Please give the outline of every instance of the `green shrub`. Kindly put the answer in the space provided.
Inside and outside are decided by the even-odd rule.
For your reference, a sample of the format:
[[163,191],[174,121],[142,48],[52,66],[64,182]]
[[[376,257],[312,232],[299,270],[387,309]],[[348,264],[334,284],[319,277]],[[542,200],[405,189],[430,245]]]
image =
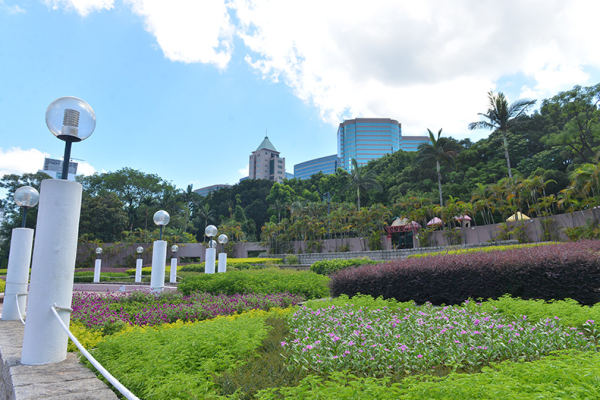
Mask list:
[[[101,272],[100,277],[100,282],[117,282],[126,280],[133,277],[129,273]],[[94,271],[82,271],[74,273],[74,283],[88,283],[93,282]]]
[[470,374],[453,373],[443,378],[431,376],[421,376],[409,377],[398,383],[390,384],[390,379],[360,378],[350,374],[337,372],[332,374],[327,378],[311,375],[303,379],[300,385],[295,387],[277,388],[259,391],[256,398],[263,400],[280,399],[278,398],[315,400],[334,399],[376,399],[381,400],[404,399],[418,400],[435,399],[517,399],[522,400],[545,399],[594,399],[598,397],[598,381],[600,377],[600,353],[594,352],[560,351],[543,359],[527,363],[505,362],[489,367],[484,367],[482,373]]
[[329,275],[337,271],[348,268],[353,267],[365,265],[371,265],[376,264],[381,262],[379,261],[373,261],[365,257],[366,258],[352,259],[340,259],[317,261],[311,265],[310,270],[318,274],[325,275]]
[[177,288],[186,295],[196,291],[208,292],[215,294],[222,293],[230,295],[241,293],[277,293],[288,292],[294,294],[302,294],[308,299],[320,298],[329,296],[328,277],[318,275],[311,272],[289,271],[272,268],[258,270],[234,271],[218,274],[206,274],[184,277]]
[[197,272],[201,273],[205,272],[205,263],[203,262],[199,264],[189,264],[178,268],[178,271],[187,272]]
[[213,386],[212,376],[232,368],[251,357],[267,335],[267,327],[264,322],[264,318],[254,318],[243,316],[235,319],[226,317],[192,324],[182,324],[174,328],[139,329],[107,337],[99,343],[94,353],[97,360],[126,387],[141,399],[203,399]]
[[4,293],[5,289],[5,281],[2,279],[0,279],[0,293]]
[[534,320],[558,317],[560,325],[582,328],[584,323],[589,320],[600,321],[600,302],[590,307],[582,305],[571,299],[545,302],[544,300],[525,300],[518,298],[513,298],[509,295],[505,295],[496,300],[491,299],[480,304],[472,301],[468,302],[465,306],[469,308],[477,308],[487,312],[496,312],[519,319],[523,316],[527,316],[528,320]]
[[285,257],[285,260],[286,264],[291,265],[297,265],[299,262],[299,257],[296,255],[289,255]]

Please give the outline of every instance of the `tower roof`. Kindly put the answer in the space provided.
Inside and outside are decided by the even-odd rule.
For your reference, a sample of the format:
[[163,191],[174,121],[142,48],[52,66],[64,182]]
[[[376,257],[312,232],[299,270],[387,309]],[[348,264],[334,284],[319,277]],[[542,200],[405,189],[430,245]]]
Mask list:
[[264,149],[272,151],[277,151],[269,139],[268,136],[265,136],[264,140],[262,142],[258,147],[256,150],[257,151]]

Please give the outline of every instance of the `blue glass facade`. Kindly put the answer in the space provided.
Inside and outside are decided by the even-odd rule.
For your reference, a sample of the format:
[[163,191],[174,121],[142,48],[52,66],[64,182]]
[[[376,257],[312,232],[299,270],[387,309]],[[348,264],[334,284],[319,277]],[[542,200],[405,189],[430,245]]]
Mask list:
[[336,154],[328,156],[319,158],[294,165],[294,177],[301,179],[307,179],[314,174],[321,172],[325,174],[334,174],[337,169],[340,165],[339,160]]
[[416,151],[420,143],[429,141],[429,136],[402,136],[401,124],[396,120],[385,118],[355,118],[357,119],[347,120],[339,125],[337,136],[338,148],[338,156],[340,160],[340,166],[347,171],[350,171],[351,159],[356,159],[359,165],[366,165],[369,161],[380,158],[387,154],[395,152],[399,150],[410,151]]
[[392,119],[374,118],[356,118],[358,119],[347,120],[340,124],[338,131],[338,156],[340,159],[340,166],[349,172],[352,158],[356,159],[359,165],[365,165],[371,160],[380,158],[387,154],[395,152],[401,149],[402,142],[401,129],[401,124],[397,121]]

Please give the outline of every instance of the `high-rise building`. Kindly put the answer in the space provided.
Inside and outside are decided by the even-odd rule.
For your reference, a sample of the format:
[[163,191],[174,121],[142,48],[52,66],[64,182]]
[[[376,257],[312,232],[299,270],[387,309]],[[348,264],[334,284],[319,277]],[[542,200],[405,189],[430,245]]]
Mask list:
[[[395,152],[401,149],[407,151],[415,151],[419,143],[429,141],[429,137],[423,136],[418,136],[402,137],[401,125],[398,121],[387,118],[358,118],[347,120],[340,124],[338,130],[338,156],[340,160],[341,167],[349,172],[352,158],[357,160],[358,165],[366,165],[369,161],[380,158],[387,154]],[[406,138],[406,145],[403,143]]]
[[314,174],[321,172],[325,174],[334,174],[337,169],[340,165],[340,161],[337,154],[328,156],[322,157],[307,161],[294,165],[294,177],[301,179],[307,179]]
[[285,158],[280,158],[280,153],[275,148],[266,135],[265,138],[255,151],[249,156],[249,179],[266,179],[281,182],[286,177],[285,172]]
[[[45,158],[43,170],[38,171],[43,172],[49,175],[55,179],[62,179],[62,175],[63,161],[57,159]],[[77,172],[78,163],[74,162],[69,162],[68,175],[68,180],[75,181],[75,177]]]
[[201,188],[194,190],[193,191],[199,195],[202,196],[206,197],[210,193],[218,190],[222,188],[232,187],[228,184],[215,184],[217,185],[213,185]]

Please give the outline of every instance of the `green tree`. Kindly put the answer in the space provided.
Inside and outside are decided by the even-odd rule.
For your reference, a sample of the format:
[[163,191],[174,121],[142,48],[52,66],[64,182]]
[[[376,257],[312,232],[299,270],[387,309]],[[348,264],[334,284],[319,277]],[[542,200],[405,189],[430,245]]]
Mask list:
[[427,129],[430,137],[430,143],[421,143],[418,147],[418,154],[414,162],[419,166],[425,164],[434,162],[436,166],[440,205],[443,206],[441,164],[447,164],[452,167],[454,166],[454,158],[459,154],[461,147],[455,142],[441,137],[442,129],[438,130],[437,139],[431,131],[432,130]]
[[200,207],[196,212],[196,216],[193,221],[194,226],[198,229],[197,238],[201,237],[205,238],[205,232],[206,228],[210,222],[216,222],[216,215],[215,210],[211,208],[209,204],[205,204],[204,207]]
[[470,130],[479,129],[487,129],[502,133],[503,143],[508,170],[509,177],[512,178],[512,174],[509,154],[508,143],[506,135],[509,129],[517,123],[519,117],[525,114],[528,109],[536,103],[536,100],[527,100],[523,99],[509,104],[505,96],[502,92],[495,94],[492,91],[488,92],[489,107],[486,113],[477,113],[485,120],[471,123],[468,126]]
[[377,182],[375,173],[373,171],[369,171],[363,166],[359,166],[356,159],[352,158],[351,163],[350,181],[345,189],[355,189],[357,197],[357,207],[360,212],[360,203],[361,189],[364,191],[372,189],[379,191],[383,190],[382,186]]
[[111,192],[103,192],[96,196],[92,196],[86,193],[83,194],[82,203],[79,226],[79,236],[89,235],[106,243],[120,241],[123,237],[123,231],[127,230],[128,222],[128,218],[122,203],[116,194]]

